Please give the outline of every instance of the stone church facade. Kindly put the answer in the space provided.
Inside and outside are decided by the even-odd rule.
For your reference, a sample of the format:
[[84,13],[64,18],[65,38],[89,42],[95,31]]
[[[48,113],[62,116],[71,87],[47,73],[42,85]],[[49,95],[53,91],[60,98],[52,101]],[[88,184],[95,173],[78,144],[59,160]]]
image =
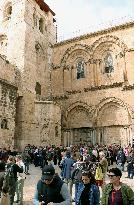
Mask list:
[[134,102],[133,98],[134,90],[134,73],[133,69],[134,61],[134,23],[131,22],[104,30],[81,36],[61,42],[56,43],[56,27],[54,18],[55,14],[43,0],[1,0],[0,3],[0,92],[0,145],[3,146],[11,145],[21,149],[28,143],[36,145],[63,144],[68,147],[71,144],[109,144],[116,143],[124,145],[132,143],[134,132]]

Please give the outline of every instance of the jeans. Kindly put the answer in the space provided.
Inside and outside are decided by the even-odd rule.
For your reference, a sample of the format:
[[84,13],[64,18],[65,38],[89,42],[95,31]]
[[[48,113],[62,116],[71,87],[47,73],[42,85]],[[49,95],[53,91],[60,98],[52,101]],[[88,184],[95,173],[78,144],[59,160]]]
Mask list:
[[132,178],[133,180],[133,164],[132,163],[128,163],[127,167],[128,177],[128,178]]
[[23,191],[24,183],[24,179],[20,179],[17,181],[16,188],[17,202],[18,200],[20,205],[23,204]]
[[25,167],[25,171],[24,169],[25,173],[28,173],[29,169],[29,163],[28,162],[24,162]]

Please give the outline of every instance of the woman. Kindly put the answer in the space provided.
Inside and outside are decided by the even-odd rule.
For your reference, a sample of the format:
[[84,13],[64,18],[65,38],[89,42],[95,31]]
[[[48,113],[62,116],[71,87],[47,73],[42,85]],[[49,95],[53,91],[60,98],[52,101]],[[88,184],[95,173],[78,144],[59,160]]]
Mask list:
[[112,168],[111,170],[110,168],[108,175],[110,179],[110,183],[105,186],[102,192],[102,194],[101,205],[134,205],[134,193],[132,189],[127,185],[121,182],[120,179],[122,175],[121,170],[118,168]]
[[76,204],[79,205],[99,205],[100,197],[99,189],[95,183],[95,179],[91,172],[89,171],[83,171],[82,174],[82,182],[78,184],[78,189],[76,197]]

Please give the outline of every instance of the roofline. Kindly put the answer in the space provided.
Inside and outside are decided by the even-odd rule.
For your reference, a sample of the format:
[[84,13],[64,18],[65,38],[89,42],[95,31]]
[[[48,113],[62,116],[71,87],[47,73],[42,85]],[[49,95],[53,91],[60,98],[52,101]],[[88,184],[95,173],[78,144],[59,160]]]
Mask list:
[[71,43],[75,41],[83,40],[88,38],[91,37],[97,36],[101,34],[105,34],[109,32],[112,32],[116,30],[123,29],[127,28],[132,27],[134,26],[134,21],[130,22],[129,22],[119,25],[107,28],[108,29],[103,29],[98,31],[89,33],[82,35],[72,38],[59,42],[53,45],[55,46],[52,47],[56,47],[66,44]]
[[54,17],[55,15],[55,14],[50,8],[44,1],[45,0],[35,0],[36,2],[40,7],[43,11],[48,12],[50,11]]

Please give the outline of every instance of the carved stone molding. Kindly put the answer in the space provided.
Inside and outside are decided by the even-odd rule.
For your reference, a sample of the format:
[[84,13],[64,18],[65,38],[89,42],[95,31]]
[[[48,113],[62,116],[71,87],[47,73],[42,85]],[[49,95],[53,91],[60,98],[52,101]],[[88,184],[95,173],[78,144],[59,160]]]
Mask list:
[[122,50],[122,51],[126,52],[128,49],[126,45],[116,36],[108,35],[101,37],[94,42],[91,46],[91,49],[90,50],[92,54],[94,53],[97,47],[101,44],[105,42],[110,42],[115,44],[121,48]]
[[87,103],[80,101],[78,101],[74,103],[69,106],[65,112],[65,116],[67,120],[68,115],[71,111],[72,110],[76,108],[78,108],[79,110],[80,107],[87,111],[87,112],[91,114],[91,117],[93,112],[94,112],[94,107],[93,106],[89,106]]
[[68,95],[80,93],[83,91],[79,90],[72,90],[70,91],[66,91],[67,96]]
[[123,91],[129,90],[133,90],[134,88],[134,84],[132,85],[127,85],[123,87]]
[[60,62],[61,66],[65,66],[67,60],[72,53],[77,50],[81,50],[88,53],[90,48],[90,47],[85,44],[75,44],[75,45],[68,48],[63,55],[62,59],[61,60],[61,64]]
[[54,96],[55,95],[52,96],[53,100],[61,100],[68,99],[68,96],[66,95],[60,95]]
[[113,103],[117,104],[119,106],[123,107],[128,110],[128,112],[133,120],[134,116],[134,110],[126,103],[120,99],[115,97],[111,97],[107,98],[103,98],[96,106],[96,111],[95,112],[96,118],[98,114],[101,109],[107,104],[112,102]]
[[118,82],[120,83],[117,82],[109,85],[107,85],[93,86],[88,88],[84,88],[84,90],[85,92],[92,91],[100,90],[112,88],[118,87],[122,87],[123,86],[123,82]]

